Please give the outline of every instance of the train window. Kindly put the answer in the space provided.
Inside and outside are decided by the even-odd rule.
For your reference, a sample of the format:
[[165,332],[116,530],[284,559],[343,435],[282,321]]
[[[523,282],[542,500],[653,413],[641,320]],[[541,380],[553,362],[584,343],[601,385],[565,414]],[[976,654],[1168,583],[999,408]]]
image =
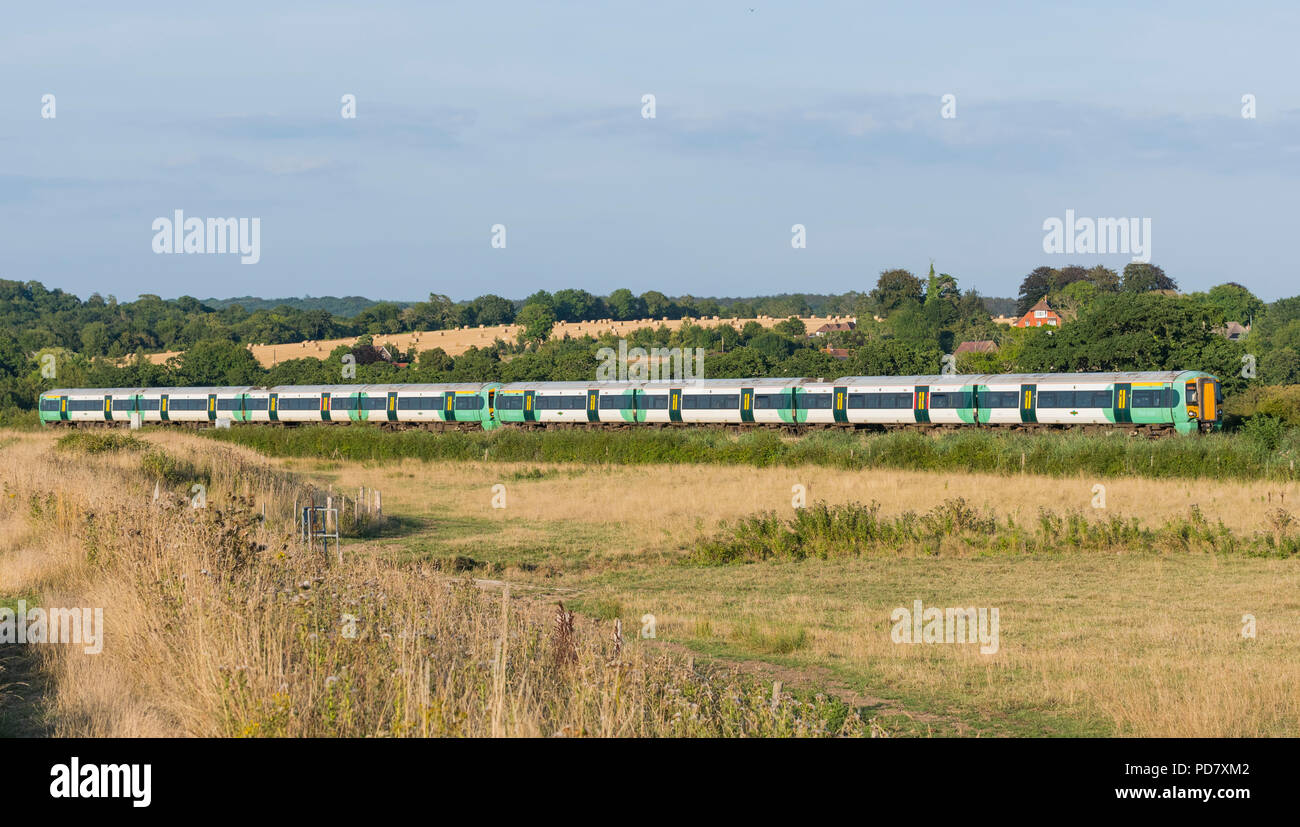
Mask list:
[[668,410],[669,397],[666,395],[653,395],[639,394],[637,397],[637,408],[644,410]]
[[709,397],[711,409],[738,409],[740,400],[739,394],[716,394]]
[[523,394],[498,394],[496,400],[496,407],[501,410],[523,410],[524,404],[524,398]]
[[320,406],[320,402],[319,397],[295,398],[297,397],[281,397],[277,399],[277,410],[283,411],[319,410]]
[[967,407],[967,394],[963,391],[958,391],[954,392],[931,392],[928,407],[932,409],[937,409],[947,408],[951,409]]
[[771,393],[767,394],[755,394],[753,404],[755,409],[788,409],[790,406],[790,395],[787,393]]
[[60,406],[59,399],[56,397],[51,398],[43,397],[40,401],[39,410],[46,412],[56,412],[60,410]]
[[1133,389],[1131,395],[1131,407],[1138,408],[1151,408],[1168,407],[1166,400],[1167,396],[1165,389]]
[[246,397],[244,401],[244,406],[245,410],[254,411],[266,411],[269,407],[269,397]]
[[356,398],[349,396],[343,396],[341,397],[331,397],[330,402],[330,410],[347,411],[358,409],[358,402]]
[[217,410],[222,411],[233,411],[242,410],[241,399],[237,397],[219,397],[217,400]]
[[140,398],[138,405],[138,410],[145,411],[156,411],[160,410],[160,398]]
[[438,396],[418,397],[404,397],[398,396],[398,410],[441,410],[443,406],[443,402],[442,397]]
[[704,405],[707,406],[707,397],[699,395],[689,395],[683,394],[681,397],[681,408],[684,410],[693,410],[704,406],[700,405],[701,400],[705,400]]
[[83,400],[69,400],[68,407],[68,411],[102,411],[102,400],[95,399]]
[[455,410],[478,410],[482,409],[484,405],[484,399],[476,394],[458,394],[455,399]]
[[860,393],[848,395],[848,408],[873,410],[880,409],[911,409],[913,397],[911,393]]
[[1075,392],[1075,401],[1077,406],[1081,408],[1110,408],[1113,404],[1113,396],[1111,390],[1086,390]]
[[365,410],[386,410],[387,406],[387,399],[386,395],[369,395],[361,400],[361,408]]
[[796,397],[797,405],[799,409],[830,409],[832,406],[832,394],[828,393],[817,393],[815,394],[804,394]]
[[1188,382],[1186,385],[1186,391],[1185,395],[1186,399],[1186,404],[1189,406],[1194,406],[1198,404],[1198,396],[1196,382]]
[[977,407],[984,409],[1000,409],[1017,408],[1019,404],[1019,391],[994,391],[985,390],[977,392]]
[[1074,407],[1074,391],[1040,390],[1037,395],[1036,407],[1040,409],[1057,409]]
[[634,408],[635,400],[634,396],[614,395],[601,395],[599,398],[599,407],[603,410],[628,410]]
[[112,411],[132,411],[136,410],[134,397],[121,397],[112,399]]

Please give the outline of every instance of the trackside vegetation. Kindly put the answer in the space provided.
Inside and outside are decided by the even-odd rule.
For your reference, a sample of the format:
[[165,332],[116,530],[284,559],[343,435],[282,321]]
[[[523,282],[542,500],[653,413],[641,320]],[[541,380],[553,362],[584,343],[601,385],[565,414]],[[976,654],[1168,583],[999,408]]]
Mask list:
[[289,429],[249,427],[203,431],[207,438],[245,445],[269,456],[385,462],[399,459],[610,464],[702,463],[759,467],[811,465],[842,469],[892,468],[906,470],[1010,474],[1025,472],[1055,476],[1182,478],[1212,477],[1246,480],[1288,480],[1296,477],[1295,461],[1300,455],[1300,435],[1293,431],[1207,435],[1194,438],[1142,439],[1116,434],[957,432],[934,435],[905,431],[878,433],[819,432],[791,439],[766,430],[737,434],[708,429],[603,432],[582,430],[534,432],[525,431],[469,432],[384,431],[373,426],[311,426]]

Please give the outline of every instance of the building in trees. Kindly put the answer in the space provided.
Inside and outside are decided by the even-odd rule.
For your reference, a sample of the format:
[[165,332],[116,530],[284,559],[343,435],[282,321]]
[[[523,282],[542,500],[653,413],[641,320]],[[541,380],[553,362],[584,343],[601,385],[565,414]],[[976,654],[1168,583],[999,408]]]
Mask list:
[[1048,304],[1046,299],[1040,299],[1016,322],[1016,326],[1021,328],[1032,327],[1040,327],[1044,325],[1057,326],[1061,325],[1061,317]]

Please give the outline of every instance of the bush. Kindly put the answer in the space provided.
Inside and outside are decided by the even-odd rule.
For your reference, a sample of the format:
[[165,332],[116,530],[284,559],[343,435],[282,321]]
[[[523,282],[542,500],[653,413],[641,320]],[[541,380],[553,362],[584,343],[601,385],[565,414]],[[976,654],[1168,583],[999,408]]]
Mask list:
[[116,431],[76,431],[63,436],[56,442],[56,447],[61,450],[92,454],[125,451],[143,451],[148,447],[147,443],[130,434]]

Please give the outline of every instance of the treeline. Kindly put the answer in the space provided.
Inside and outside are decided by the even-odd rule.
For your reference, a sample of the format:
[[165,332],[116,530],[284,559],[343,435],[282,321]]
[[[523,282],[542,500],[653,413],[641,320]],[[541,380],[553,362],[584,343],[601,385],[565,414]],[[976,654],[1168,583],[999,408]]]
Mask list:
[[[618,346],[613,336],[556,339],[552,335],[556,321],[598,318],[694,317],[754,313],[758,308],[706,304],[720,300],[671,299],[653,292],[638,297],[623,289],[601,298],[579,290],[535,293],[520,304],[492,295],[459,304],[439,299],[404,307],[376,303],[351,320],[341,320],[320,309],[244,312],[237,304],[215,311],[190,298],[168,302],[148,295],[126,307],[94,296],[87,302],[31,284],[0,281],[0,321],[8,332],[0,341],[0,408],[32,409],[41,389],[59,386],[239,385],[582,380],[596,379],[598,348]],[[857,328],[814,337],[794,317],[769,328],[752,322],[740,328],[689,322],[674,331],[663,325],[646,326],[627,337],[629,347],[704,348],[706,377],[897,375],[939,373],[948,361],[961,373],[1202,369],[1223,379],[1233,413],[1270,418],[1281,426],[1300,425],[1300,398],[1285,387],[1300,384],[1300,296],[1266,304],[1243,286],[1229,282],[1202,293],[1178,295],[1175,282],[1154,265],[1134,263],[1119,273],[1103,267],[1036,268],[1024,278],[1017,301],[1026,309],[1044,297],[1063,319],[1061,327],[1019,328],[994,323],[987,302],[972,291],[961,291],[956,278],[933,270],[923,279],[902,268],[883,271],[870,291],[820,298],[814,309],[805,295],[760,300],[765,313],[787,302],[790,315],[845,312],[837,303],[853,302]],[[519,336],[452,356],[439,349],[404,354],[372,329],[379,319],[396,319],[418,329],[434,329],[481,318],[483,325],[512,321],[520,327]],[[245,346],[245,341],[293,341],[281,335],[248,336],[245,327],[275,315],[314,314],[322,326],[297,333],[312,338],[360,335],[355,345],[338,347],[325,359],[294,359],[264,369]],[[139,359],[123,366],[103,345],[108,307],[134,335],[185,351],[161,366]],[[1249,334],[1235,342],[1226,337],[1226,323],[1252,324]],[[990,349],[956,354],[958,344],[968,341],[992,342]],[[79,329],[81,314],[90,312],[97,320]],[[70,345],[74,332],[83,340],[81,347]]]
[[[119,359],[132,354],[184,350],[203,340],[221,340],[244,344],[283,343],[484,325],[581,321],[696,318],[718,316],[749,318],[821,315],[872,315],[880,309],[867,293],[793,294],[746,298],[669,297],[655,290],[637,295],[623,288],[601,297],[582,290],[539,291],[523,299],[511,300],[491,293],[458,303],[441,294],[431,294],[425,302],[378,302],[358,296],[268,300],[250,297],[200,300],[186,295],[170,301],[148,293],[129,303],[95,293],[84,301],[59,289],[50,290],[38,282],[22,282],[0,279],[0,326],[26,353],[57,347],[90,357],[103,356]],[[983,300],[1003,313],[1012,299]]]

